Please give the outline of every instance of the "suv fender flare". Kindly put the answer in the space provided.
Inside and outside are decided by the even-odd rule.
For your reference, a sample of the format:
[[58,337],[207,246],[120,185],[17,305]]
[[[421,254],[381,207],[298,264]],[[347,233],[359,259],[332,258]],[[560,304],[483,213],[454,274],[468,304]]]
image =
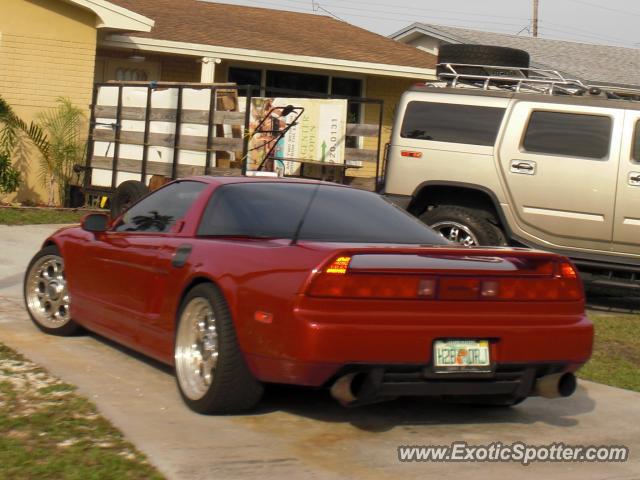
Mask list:
[[419,184],[415,189],[411,197],[411,201],[407,210],[414,215],[418,215],[422,212],[415,210],[421,208],[421,195],[426,190],[435,187],[447,187],[464,190],[481,194],[487,197],[491,203],[497,215],[505,234],[508,238],[512,238],[512,232],[497,197],[493,191],[481,185],[462,182],[448,181],[442,181],[436,180],[434,181],[426,181]]

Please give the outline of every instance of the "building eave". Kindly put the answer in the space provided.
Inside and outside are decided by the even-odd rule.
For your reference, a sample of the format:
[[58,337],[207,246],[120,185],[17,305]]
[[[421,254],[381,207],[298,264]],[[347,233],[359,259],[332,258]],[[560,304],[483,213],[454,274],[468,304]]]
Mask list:
[[121,48],[152,52],[164,53],[197,57],[208,57],[264,64],[270,64],[292,66],[303,68],[338,71],[374,75],[422,79],[430,79],[435,78],[435,70],[433,69],[346,60],[330,58],[296,55],[274,52],[225,47],[202,44],[170,41],[116,34],[111,34],[100,42],[99,46],[107,48]]
[[97,16],[96,28],[102,28],[127,31],[150,32],[154,25],[155,21],[137,13],[114,4],[106,0],[62,0],[73,5],[89,10]]
[[448,43],[464,43],[461,39],[436,29],[428,27],[420,23],[415,23],[388,36],[392,39],[401,42],[406,38],[415,34],[420,34],[438,39]]

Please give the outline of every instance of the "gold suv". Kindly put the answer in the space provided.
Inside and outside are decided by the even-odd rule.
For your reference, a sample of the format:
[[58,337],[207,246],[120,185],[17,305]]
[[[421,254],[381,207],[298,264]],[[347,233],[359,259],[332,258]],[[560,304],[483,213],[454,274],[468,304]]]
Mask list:
[[[450,240],[466,245],[521,245],[561,253],[571,257],[580,268],[585,279],[609,285],[633,285],[640,270],[640,104],[640,92],[627,88],[586,85],[557,73],[508,64],[517,50],[475,45],[451,45],[452,49],[440,52],[439,80],[411,88],[400,100],[388,153],[384,189],[385,194]],[[488,54],[495,65],[472,60]]]

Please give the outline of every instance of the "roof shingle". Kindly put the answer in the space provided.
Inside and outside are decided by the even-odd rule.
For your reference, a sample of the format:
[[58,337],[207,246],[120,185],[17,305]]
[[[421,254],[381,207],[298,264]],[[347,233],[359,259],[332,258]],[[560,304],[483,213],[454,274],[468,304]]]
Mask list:
[[155,27],[148,33],[136,33],[132,36],[223,47],[255,50],[307,56],[433,69],[436,65],[434,56],[385,37],[327,16],[190,0],[109,0],[113,3],[155,20]]
[[439,34],[448,43],[452,42],[481,44],[502,46],[521,49],[530,52],[532,66],[556,70],[573,77],[592,83],[640,85],[640,49],[565,41],[488,32],[462,28],[428,24],[415,24],[414,27],[421,28]]

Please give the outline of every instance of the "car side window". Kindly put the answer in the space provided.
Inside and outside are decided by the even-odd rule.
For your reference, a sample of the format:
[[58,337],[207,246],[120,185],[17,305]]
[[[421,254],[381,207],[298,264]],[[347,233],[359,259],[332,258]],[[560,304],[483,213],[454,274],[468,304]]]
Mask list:
[[640,121],[637,121],[635,127],[633,143],[632,150],[632,160],[637,163],[640,163]]
[[161,233],[169,231],[174,224],[184,216],[202,191],[206,187],[205,183],[193,181],[179,181],[171,184],[152,193],[135,205],[125,213],[120,223],[116,226],[115,230],[121,232],[132,232]]
[[407,106],[401,130],[401,137],[412,139],[485,146],[494,146],[505,112],[504,108],[430,102],[412,101]]
[[523,147],[527,152],[554,155],[576,157],[591,159],[607,159],[609,152],[612,129],[612,120],[609,116],[545,111],[534,111],[531,115],[523,143]]

